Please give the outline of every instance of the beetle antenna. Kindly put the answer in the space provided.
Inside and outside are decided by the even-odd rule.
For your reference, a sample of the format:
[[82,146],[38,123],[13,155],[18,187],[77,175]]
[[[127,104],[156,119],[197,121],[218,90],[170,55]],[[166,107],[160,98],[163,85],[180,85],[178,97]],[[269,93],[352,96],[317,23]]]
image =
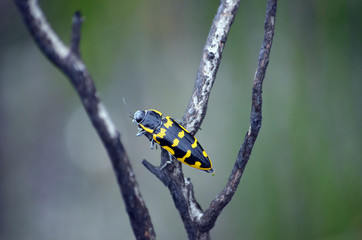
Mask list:
[[131,111],[130,110],[130,109],[127,104],[125,99],[123,96],[123,102],[126,108],[130,115],[129,117],[133,119],[133,115]]

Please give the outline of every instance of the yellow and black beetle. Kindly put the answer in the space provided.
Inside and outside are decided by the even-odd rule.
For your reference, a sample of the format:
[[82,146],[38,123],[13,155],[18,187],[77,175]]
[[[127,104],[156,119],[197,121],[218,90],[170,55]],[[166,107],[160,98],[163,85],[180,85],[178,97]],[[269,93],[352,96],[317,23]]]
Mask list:
[[208,156],[196,139],[188,131],[169,116],[163,118],[161,112],[153,109],[147,110],[137,110],[133,117],[133,122],[138,126],[139,130],[136,136],[145,135],[151,142],[151,148],[154,148],[154,142],[158,143],[161,147],[165,149],[179,161],[197,169],[205,171],[209,173],[213,172],[212,164]]

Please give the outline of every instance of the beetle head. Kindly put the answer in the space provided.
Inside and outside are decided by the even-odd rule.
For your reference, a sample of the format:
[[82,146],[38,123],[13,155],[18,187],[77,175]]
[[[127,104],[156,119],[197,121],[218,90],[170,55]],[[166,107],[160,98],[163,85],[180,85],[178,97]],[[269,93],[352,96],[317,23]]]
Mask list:
[[143,120],[145,116],[145,111],[140,110],[136,111],[136,112],[133,117],[133,122],[137,123],[135,124],[140,124]]

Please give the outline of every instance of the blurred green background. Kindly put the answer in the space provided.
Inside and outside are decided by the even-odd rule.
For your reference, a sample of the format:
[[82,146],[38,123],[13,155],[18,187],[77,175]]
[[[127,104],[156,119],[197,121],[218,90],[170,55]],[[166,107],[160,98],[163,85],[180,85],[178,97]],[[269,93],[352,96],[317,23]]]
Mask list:
[[[279,1],[274,42],[264,86],[263,124],[251,157],[235,197],[222,213],[210,234],[213,239],[362,239],[362,180],[361,176],[362,68],[362,1],[354,0],[308,1]],[[12,1],[0,1],[0,239],[8,240],[29,239],[95,239],[130,239],[134,238],[119,190],[108,158],[69,81],[41,54],[26,29]],[[121,100],[124,96],[132,110],[153,108],[181,120],[191,94],[204,43],[219,2],[207,0],[191,1],[164,0],[154,1],[96,1],[64,0],[60,1],[39,1],[48,19],[63,41],[69,43],[71,17],[76,10],[81,10],[85,20],[82,33],[81,49],[83,58],[96,84],[100,96],[121,134],[159,239],[186,239],[187,235],[167,189],[142,166],[141,161],[144,157],[154,164],[159,164],[160,150],[149,150],[149,141],[145,137],[135,138],[137,129],[131,122]],[[257,63],[258,52],[262,41],[266,1],[242,1],[227,42],[202,129],[197,136],[213,162],[217,175],[212,176],[188,167],[183,168],[186,176],[192,178],[196,196],[204,210],[226,183],[240,146],[249,126],[252,82]]]

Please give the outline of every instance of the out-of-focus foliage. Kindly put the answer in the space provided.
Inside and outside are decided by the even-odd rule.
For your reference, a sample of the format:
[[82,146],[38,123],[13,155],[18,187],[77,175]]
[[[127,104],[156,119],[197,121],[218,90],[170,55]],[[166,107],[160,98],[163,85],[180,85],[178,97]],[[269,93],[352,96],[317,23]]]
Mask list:
[[[279,1],[275,37],[264,86],[263,125],[251,158],[234,199],[223,212],[211,233],[212,239],[361,239],[362,211],[361,151],[362,121],[362,46],[362,2],[350,0],[309,1]],[[133,239],[129,221],[107,156],[69,82],[40,52],[27,32],[12,1],[0,1],[0,239],[12,240],[25,239]],[[186,239],[186,234],[177,211],[166,188],[142,166],[141,160],[145,158],[157,165],[159,161],[159,150],[150,151],[147,138],[135,138],[136,128],[131,122],[121,100],[124,96],[132,109],[155,108],[180,120],[191,94],[202,49],[219,1],[180,1],[172,0],[150,1],[96,1],[64,0],[40,2],[50,22],[63,41],[68,43],[72,13],[80,9],[84,17],[81,46],[82,56],[98,88],[100,96],[119,129],[139,182],[142,194],[149,209],[159,239]],[[212,92],[205,121],[197,136],[213,161],[216,172],[215,177],[184,166],[185,175],[191,178],[195,186],[196,195],[204,209],[225,184],[243,138],[248,128],[252,80],[256,68],[258,51],[262,40],[266,1],[242,1],[224,52],[217,79]]]

